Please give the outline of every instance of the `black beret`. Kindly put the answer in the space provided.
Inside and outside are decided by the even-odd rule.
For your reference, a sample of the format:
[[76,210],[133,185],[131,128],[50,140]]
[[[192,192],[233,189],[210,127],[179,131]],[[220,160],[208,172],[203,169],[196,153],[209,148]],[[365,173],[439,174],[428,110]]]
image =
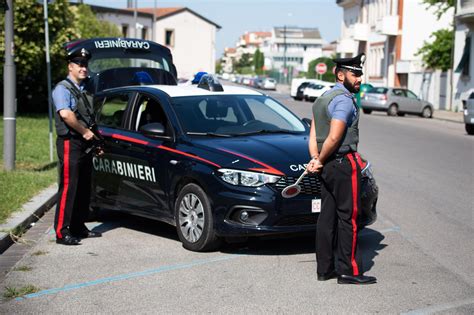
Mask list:
[[346,69],[352,72],[357,75],[362,75],[363,66],[366,59],[366,57],[364,53],[362,53],[352,58],[337,58],[333,60],[336,64],[337,67],[340,68]]

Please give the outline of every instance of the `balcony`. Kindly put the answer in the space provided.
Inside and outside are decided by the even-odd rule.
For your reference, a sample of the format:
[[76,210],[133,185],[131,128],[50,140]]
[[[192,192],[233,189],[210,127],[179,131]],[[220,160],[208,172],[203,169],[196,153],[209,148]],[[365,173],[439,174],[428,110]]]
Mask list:
[[354,23],[353,37],[355,40],[362,41],[368,41],[369,36],[370,32],[370,28],[369,24],[365,23],[356,23],[355,25]]
[[338,43],[337,45],[336,52],[346,54],[346,53],[355,55],[357,52],[357,48],[358,48],[355,40],[351,39],[341,39]]
[[458,4],[458,8],[456,16],[457,20],[458,19],[462,22],[470,22],[470,23],[474,22],[474,1],[470,0],[459,0]]
[[398,15],[393,15],[389,16],[385,16],[381,19],[380,19],[376,22],[376,26],[375,28],[377,33],[384,35],[394,36],[398,35],[398,31],[399,17]]
[[336,4],[344,8],[348,8],[352,7],[356,5],[360,5],[360,4],[362,0],[336,0]]

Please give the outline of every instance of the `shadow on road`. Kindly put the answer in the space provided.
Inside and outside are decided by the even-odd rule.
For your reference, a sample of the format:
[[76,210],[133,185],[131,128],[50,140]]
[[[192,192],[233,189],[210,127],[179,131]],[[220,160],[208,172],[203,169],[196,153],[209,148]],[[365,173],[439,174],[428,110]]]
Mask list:
[[[306,234],[255,237],[236,239],[229,239],[220,247],[220,252],[228,254],[251,255],[261,255],[276,256],[287,255],[310,254],[315,253],[315,237],[314,233],[304,233]],[[94,231],[105,233],[117,228],[125,228],[176,241],[176,246],[181,246],[175,227],[165,223],[154,220],[112,211],[102,211],[96,219],[101,223],[93,228]],[[366,228],[360,232],[359,239],[359,247],[362,253],[364,267],[364,271],[370,270],[374,264],[374,259],[380,250],[384,249],[388,245],[380,243],[385,237],[379,232],[370,228]],[[307,262],[315,262],[315,255],[312,260]]]

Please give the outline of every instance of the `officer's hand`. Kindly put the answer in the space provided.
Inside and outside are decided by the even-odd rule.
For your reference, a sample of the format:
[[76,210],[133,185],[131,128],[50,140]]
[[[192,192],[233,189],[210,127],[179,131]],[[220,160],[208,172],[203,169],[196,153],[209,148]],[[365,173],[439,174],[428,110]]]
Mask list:
[[307,168],[308,172],[313,173],[319,173],[321,170],[323,166],[319,160],[317,159],[311,159],[307,166]]
[[83,138],[87,141],[90,141],[94,139],[95,138],[97,138],[91,130],[87,129],[87,131],[83,134]]

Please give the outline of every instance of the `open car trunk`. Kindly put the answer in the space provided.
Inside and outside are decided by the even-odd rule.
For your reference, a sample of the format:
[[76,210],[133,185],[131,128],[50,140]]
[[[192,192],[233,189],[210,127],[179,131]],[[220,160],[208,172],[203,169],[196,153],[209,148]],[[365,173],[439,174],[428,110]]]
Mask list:
[[147,85],[152,84],[177,85],[177,72],[169,49],[161,45],[154,42],[140,39],[114,38],[93,38],[95,39],[79,40],[67,43],[65,47],[68,54],[84,48],[91,53],[91,57],[88,68],[89,74],[89,79],[87,83],[87,90],[94,94],[105,89],[133,85]]

